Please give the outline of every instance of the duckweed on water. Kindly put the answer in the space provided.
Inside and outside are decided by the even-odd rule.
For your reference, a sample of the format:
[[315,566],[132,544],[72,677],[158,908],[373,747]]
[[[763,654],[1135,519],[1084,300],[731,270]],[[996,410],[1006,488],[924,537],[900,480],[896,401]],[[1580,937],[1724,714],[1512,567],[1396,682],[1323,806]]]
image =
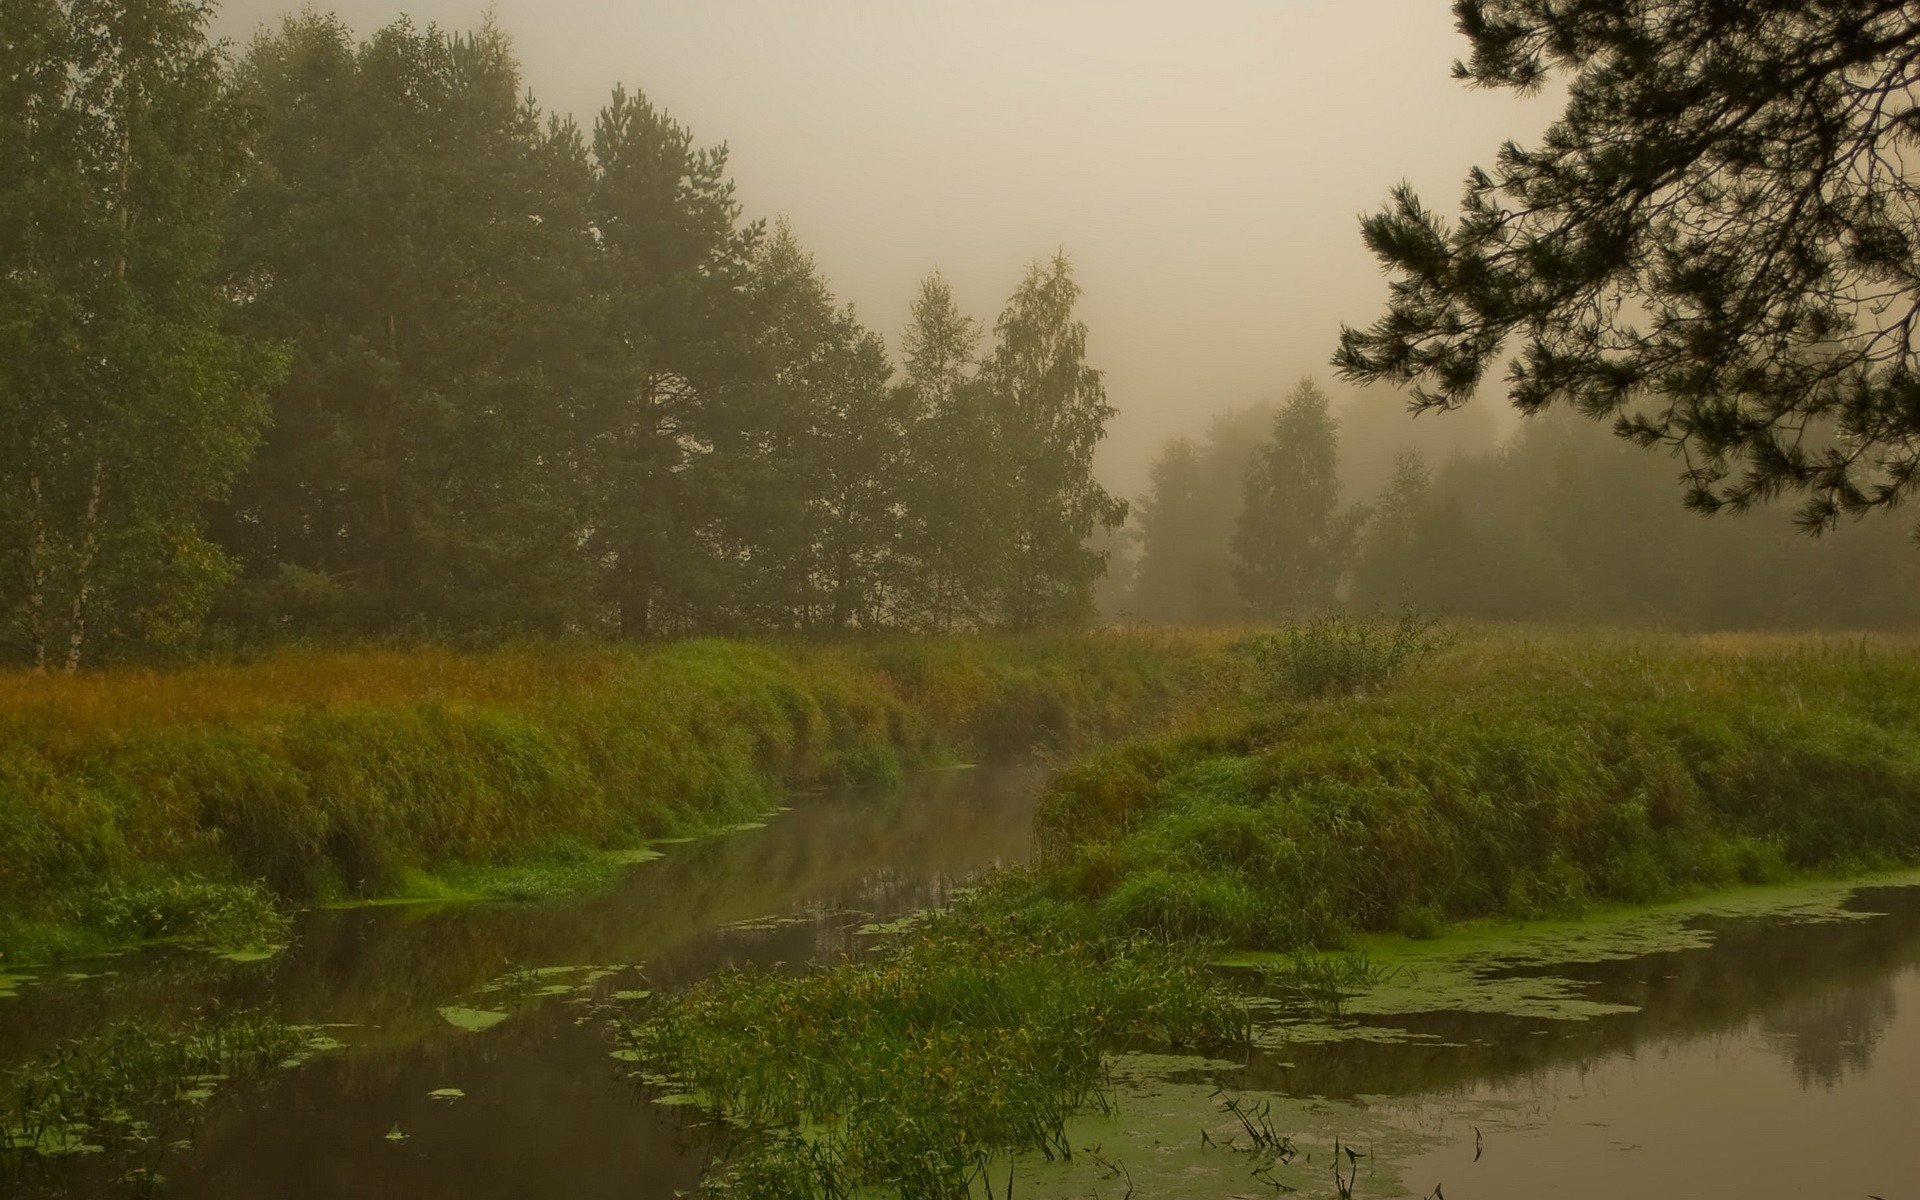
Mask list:
[[755,970],[726,972],[633,1014],[617,1031],[621,1057],[639,1063],[641,1080],[691,1096],[726,1119],[730,1130],[723,1168],[706,1185],[717,1193],[751,1198],[842,1197],[876,1186],[914,1197],[955,1197],[985,1183],[995,1163],[1023,1150],[1054,1157],[1073,1152],[1063,1131],[1073,1112],[1110,1103],[1104,1053],[1124,1043],[1244,1045],[1248,1033],[1244,1005],[1208,973],[1199,957],[1144,943],[1092,947],[1030,922],[972,918],[964,914],[931,920],[917,936],[867,962],[849,963],[796,978]]

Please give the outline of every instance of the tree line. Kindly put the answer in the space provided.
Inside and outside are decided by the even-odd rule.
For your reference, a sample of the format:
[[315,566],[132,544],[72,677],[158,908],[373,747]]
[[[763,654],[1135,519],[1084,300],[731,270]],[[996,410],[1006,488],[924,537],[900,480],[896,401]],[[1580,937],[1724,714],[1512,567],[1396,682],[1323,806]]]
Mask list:
[[1424,613],[1498,620],[1577,620],[1701,629],[1910,628],[1920,607],[1920,561],[1897,523],[1871,520],[1810,539],[1781,511],[1752,513],[1738,520],[1689,518],[1673,500],[1674,466],[1619,440],[1596,437],[1577,414],[1545,414],[1528,419],[1511,439],[1433,456],[1403,448],[1383,481],[1356,496],[1355,473],[1342,456],[1341,424],[1367,415],[1357,404],[1337,415],[1325,392],[1309,379],[1282,402],[1221,413],[1200,439],[1176,438],[1157,457],[1130,529],[1138,548],[1128,589],[1108,602],[1112,612],[1143,621],[1206,624],[1305,616],[1339,607],[1368,611],[1414,608]]
[[1126,513],[1092,478],[1091,457],[1113,412],[1075,310],[1080,291],[1064,254],[1033,263],[989,331],[963,312],[937,272],[920,287],[895,365],[882,338],[836,299],[791,228],[745,219],[726,158],[640,94],[616,89],[588,127],[541,109],[526,92],[509,40],[491,25],[462,36],[400,20],[360,41],[338,18],[308,13],[259,36],[236,58],[208,40],[209,6],[192,0],[0,0],[0,429],[0,645],[8,656],[47,668],[191,644],[206,619],[251,634],[581,630],[635,636],[696,630],[1017,627],[1084,619],[1104,562],[1088,541]]

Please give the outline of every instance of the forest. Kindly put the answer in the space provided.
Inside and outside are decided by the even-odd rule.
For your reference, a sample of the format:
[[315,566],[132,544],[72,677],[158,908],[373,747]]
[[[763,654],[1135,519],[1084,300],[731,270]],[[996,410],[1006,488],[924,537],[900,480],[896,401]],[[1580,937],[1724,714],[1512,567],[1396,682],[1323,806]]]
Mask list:
[[454,35],[401,20],[360,41],[336,18],[294,17],[228,62],[195,5],[70,5],[21,5],[1,157],[18,165],[0,195],[6,444],[0,470],[0,629],[10,658],[44,669],[194,645],[206,618],[239,635],[647,634],[986,625],[1022,629],[1085,619],[1103,559],[1085,543],[1126,511],[1090,474],[1109,406],[1075,309],[1079,289],[1064,253],[1036,259],[985,336],[936,273],[913,299],[896,368],[882,339],[840,303],[790,228],[743,219],[721,147],[707,146],[642,95],[615,89],[588,129],[536,107],[500,30]]

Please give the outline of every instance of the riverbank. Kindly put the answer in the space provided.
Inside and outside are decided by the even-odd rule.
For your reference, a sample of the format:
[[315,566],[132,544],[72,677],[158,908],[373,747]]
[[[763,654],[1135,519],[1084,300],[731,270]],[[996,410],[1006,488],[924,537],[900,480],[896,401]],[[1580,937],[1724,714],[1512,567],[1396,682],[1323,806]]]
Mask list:
[[[897,1163],[953,1159],[972,1148],[968,1178],[984,1182],[1020,1153],[1044,1153],[1067,1135],[1053,1120],[1018,1145],[987,1114],[951,1109],[887,1161],[842,1152],[894,1076],[889,1055],[852,1056],[793,1032],[794,1057],[767,1076],[743,1077],[714,1055],[771,1012],[801,1011],[816,997],[943,994],[959,965],[985,959],[1014,929],[1025,970],[1072,976],[1079,960],[1165,951],[1173,961],[1235,949],[1298,952],[1346,946],[1362,932],[1430,939],[1457,922],[1486,917],[1574,917],[1596,907],[1657,901],[1725,886],[1910,864],[1920,858],[1920,659],[1913,646],[1741,638],[1669,638],[1478,631],[1443,649],[1422,631],[1328,627],[1249,648],[1254,691],[1179,732],[1113,747],[1065,770],[1040,805],[1037,865],[995,874],[974,895],[887,954],[798,981],[762,973],[724,975],[685,996],[653,1000],[628,1041],[651,1077],[684,1088],[743,1127],[725,1179],[732,1195],[840,1195],[873,1186],[921,1195]],[[1062,1015],[1037,1002],[1027,1014],[951,1002],[917,1025],[909,1013],[887,1028],[901,1048],[924,1047],[928,1077],[970,1069],[968,1055],[1022,1029],[1047,1051],[1138,1049],[1140,1036],[1092,1003]],[[1335,994],[1373,978],[1367,960],[1279,956],[1243,985]],[[1166,1022],[1154,1044],[1219,1041],[1225,1021]],[[1062,1083],[1030,1082],[999,1097],[1002,1108],[1041,1103],[1058,1113]],[[1102,1109],[1111,1094],[1075,1075],[1065,1093]],[[1191,984],[1191,1013],[1219,1011],[1223,995]],[[1432,651],[1426,669],[1393,677]]]
[[252,664],[67,677],[0,676],[0,962],[20,962],[162,938],[222,949],[260,947],[282,934],[286,904],[408,895],[527,897],[592,885],[658,839],[696,835],[759,817],[789,792],[834,784],[889,782],[908,769],[1028,747],[1079,748],[1126,733],[1207,692],[1221,642],[1204,636],[1100,634],[1070,637],[890,639],[834,645],[691,641],[645,647],[529,646],[476,655],[443,650],[284,651]]
[[1177,735],[1125,743],[1073,765],[1056,782],[1037,816],[1040,866],[1014,888],[1018,905],[1044,898],[1080,909],[1102,930],[1268,949],[1339,946],[1356,933],[1394,931],[1420,936],[1471,918],[1571,916],[1597,904],[1652,902],[1711,888],[1782,880],[1798,873],[1868,871],[1908,864],[1920,857],[1920,654],[1904,643],[1873,650],[1858,643],[1478,633],[1417,673],[1368,694],[1309,700],[1282,698]]

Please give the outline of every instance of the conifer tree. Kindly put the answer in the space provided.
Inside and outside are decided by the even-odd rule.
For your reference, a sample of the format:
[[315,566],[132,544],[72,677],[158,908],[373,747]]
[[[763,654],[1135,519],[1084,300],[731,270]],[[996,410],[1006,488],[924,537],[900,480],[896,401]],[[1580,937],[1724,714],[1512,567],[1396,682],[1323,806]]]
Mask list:
[[1254,452],[1270,431],[1275,409],[1263,403],[1221,413],[1210,421],[1203,441],[1196,444],[1181,438],[1169,443],[1151,470],[1149,491],[1137,510],[1142,545],[1134,591],[1134,610],[1143,618],[1160,622],[1217,624],[1237,620],[1246,611],[1233,582],[1232,536],[1245,502],[1245,479]]
[[367,630],[416,626],[564,628],[590,619],[595,576],[577,544],[588,499],[576,450],[584,403],[582,371],[600,352],[587,281],[595,245],[587,217],[593,179],[583,138],[570,123],[546,120],[525,94],[508,39],[491,25],[466,37],[396,22],[360,45],[336,19],[306,14],[255,41],[242,66],[242,85],[267,122],[255,150],[261,168],[242,194],[231,229],[242,328],[292,344],[296,369],[274,398],[272,428],[219,532],[247,566],[254,612],[285,613],[291,604],[312,604],[315,617]]
[[1235,581],[1251,613],[1265,619],[1299,617],[1330,607],[1347,570],[1364,510],[1340,511],[1337,426],[1325,394],[1308,378],[1296,387],[1274,419],[1270,437],[1256,452],[1245,478],[1245,504],[1234,533]]
[[1893,506],[1920,482],[1920,360],[1912,323],[1920,295],[1920,179],[1903,166],[1915,130],[1914,47],[1920,43],[1920,10],[1905,0],[1456,0],[1454,8],[1472,51],[1455,75],[1478,86],[1533,92],[1554,78],[1568,79],[1568,106],[1537,147],[1504,146],[1493,170],[1472,170],[1460,222],[1450,227],[1405,185],[1362,228],[1367,246],[1396,277],[1386,313],[1368,330],[1345,330],[1336,360],[1345,378],[1412,384],[1417,405],[1445,409],[1468,401],[1491,366],[1511,359],[1507,395],[1525,413],[1563,404],[1644,445],[1664,445],[1684,461],[1688,503],[1700,510],[1741,509],[1790,489],[1806,496],[1798,515],[1808,529],[1829,528],[1840,516]]
[[1405,604],[1419,607],[1413,590],[1420,573],[1421,536],[1431,489],[1431,475],[1422,457],[1415,451],[1404,451],[1395,458],[1393,474],[1371,511],[1360,552],[1354,568],[1353,599],[1361,608],[1386,608]]
[[33,666],[75,669],[105,647],[179,641],[191,632],[228,566],[202,533],[205,507],[225,491],[253,445],[262,416],[261,395],[279,366],[272,351],[224,331],[227,304],[218,278],[219,218],[245,158],[246,116],[224,81],[224,61],[207,39],[208,6],[186,0],[6,0],[0,14],[0,355],[0,624]]
[[781,221],[756,254],[750,295],[759,360],[749,423],[754,442],[746,493],[744,617],[756,624],[805,629],[874,622],[885,603],[887,569],[893,549],[897,501],[891,490],[904,446],[904,421],[898,397],[888,385],[893,371],[880,338],[860,324],[850,308],[840,308],[789,226]]

